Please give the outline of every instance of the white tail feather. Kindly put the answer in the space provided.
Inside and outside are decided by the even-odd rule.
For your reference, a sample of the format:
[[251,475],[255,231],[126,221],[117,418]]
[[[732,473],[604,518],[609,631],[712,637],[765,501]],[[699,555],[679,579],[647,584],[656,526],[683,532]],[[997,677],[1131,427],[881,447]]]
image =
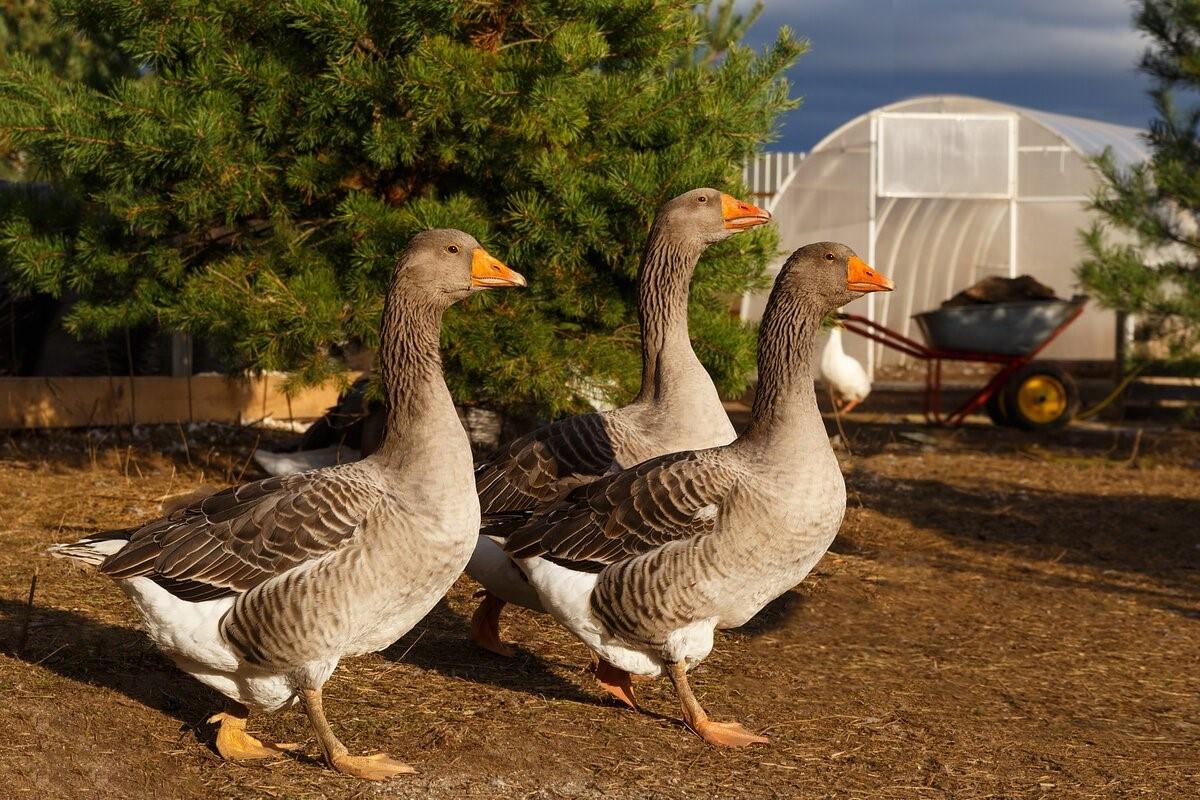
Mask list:
[[126,539],[83,539],[73,543],[56,544],[47,549],[48,554],[56,558],[69,559],[97,567],[109,556],[121,550],[128,543]]

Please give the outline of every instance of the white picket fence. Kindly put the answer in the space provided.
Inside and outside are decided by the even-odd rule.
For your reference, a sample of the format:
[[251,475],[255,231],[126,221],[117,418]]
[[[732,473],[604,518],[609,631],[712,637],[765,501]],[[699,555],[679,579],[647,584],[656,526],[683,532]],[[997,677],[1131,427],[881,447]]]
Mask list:
[[805,156],[805,152],[769,152],[747,159],[744,165],[744,181],[750,188],[753,198],[764,203],[772,199],[786,179],[796,168]]

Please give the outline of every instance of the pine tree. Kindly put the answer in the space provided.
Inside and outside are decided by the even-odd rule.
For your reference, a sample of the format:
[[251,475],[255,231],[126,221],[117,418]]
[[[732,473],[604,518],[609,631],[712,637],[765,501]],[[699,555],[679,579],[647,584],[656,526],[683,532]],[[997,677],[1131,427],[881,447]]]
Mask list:
[[88,39],[55,22],[49,3],[44,0],[3,0],[0,4],[0,68],[7,68],[12,55],[19,53],[47,63],[53,71],[67,79],[80,81],[97,88],[103,88],[119,77],[131,77],[137,73],[137,64],[124,53],[113,46],[108,37],[102,35]]
[[[443,331],[448,378],[458,400],[500,407],[528,405],[547,414],[576,409],[584,381],[627,393],[639,378],[634,275],[655,206],[684,190],[705,185],[741,193],[740,163],[774,133],[779,113],[794,106],[782,73],[804,49],[785,28],[761,55],[735,45],[711,65],[679,60],[698,46],[703,26],[687,0],[527,0],[520,2],[313,0],[60,0],[55,10],[84,40],[111,42],[143,70],[100,89],[56,75],[44,62],[17,55],[0,78],[0,147],[23,152],[38,176],[82,201],[69,225],[13,211],[0,225],[0,252],[17,287],[59,296],[69,289],[82,297],[68,320],[73,330],[94,335],[149,322],[205,335],[227,353],[233,368],[289,371],[294,387],[341,376],[346,347],[375,345],[383,291],[399,248],[416,230],[444,226],[462,227],[531,279],[530,290],[483,295],[450,314]],[[706,255],[694,284],[691,323],[698,352],[723,390],[739,391],[753,366],[753,334],[729,313],[730,297],[755,284],[778,242],[770,231],[735,236]]]
[[1092,204],[1100,217],[1083,237],[1090,253],[1078,271],[1082,282],[1105,306],[1134,315],[1137,322],[1136,339],[1155,341],[1166,348],[1153,348],[1146,355],[1163,357],[1192,373],[1200,368],[1200,193],[1200,104],[1193,102],[1200,87],[1200,0],[1142,0],[1135,16],[1135,25],[1152,40],[1139,65],[1155,82],[1151,92],[1157,114],[1150,126],[1148,141],[1153,155],[1148,162],[1122,171],[1107,154],[1097,162],[1106,180]]
[[755,0],[754,4],[742,12],[737,7],[735,0],[703,0],[697,8],[701,24],[700,41],[689,55],[692,61],[701,66],[710,66],[723,56],[729,48],[738,44],[748,30],[761,15],[764,9],[763,0]]
[[[136,64],[105,40],[89,41],[55,22],[48,3],[43,0],[3,0],[0,4],[0,70],[7,70],[14,54],[22,54],[45,63],[55,73],[69,80],[80,81],[97,88],[105,87],[118,77],[129,77],[137,74]],[[23,165],[17,159],[0,168],[5,178],[20,177]],[[20,154],[4,153],[6,160]]]

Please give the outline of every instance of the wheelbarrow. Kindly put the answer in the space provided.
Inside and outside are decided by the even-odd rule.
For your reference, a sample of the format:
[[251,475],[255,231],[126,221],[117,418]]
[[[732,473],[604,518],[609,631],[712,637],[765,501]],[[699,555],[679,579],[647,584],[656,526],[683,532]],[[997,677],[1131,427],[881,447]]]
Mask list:
[[[982,406],[995,424],[1033,430],[1054,430],[1067,426],[1078,411],[1080,402],[1078,388],[1068,373],[1056,365],[1033,360],[1081,315],[1088,298],[1081,295],[1069,300],[1026,301],[949,307],[914,315],[926,343],[919,342],[860,315],[839,314],[845,329],[926,363],[926,374],[923,413],[929,424],[956,426]],[[942,411],[942,363],[946,361],[992,363],[1000,366],[988,382],[949,414]]]

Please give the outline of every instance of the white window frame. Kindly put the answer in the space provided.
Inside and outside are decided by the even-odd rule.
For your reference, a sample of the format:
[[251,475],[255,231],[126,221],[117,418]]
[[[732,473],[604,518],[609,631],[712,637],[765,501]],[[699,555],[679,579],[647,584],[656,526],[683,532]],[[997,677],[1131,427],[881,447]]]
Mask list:
[[[878,197],[1001,200],[1010,200],[1016,197],[1017,148],[1017,115],[1010,113],[958,113],[952,114],[932,112],[881,112],[873,117],[879,120],[877,138],[874,144],[877,151],[875,181]],[[918,119],[968,121],[1006,121],[1008,128],[1008,186],[1006,192],[996,193],[902,192],[884,191],[882,187],[886,186],[886,170],[884,141],[886,137],[886,127],[883,123],[889,119]]]

